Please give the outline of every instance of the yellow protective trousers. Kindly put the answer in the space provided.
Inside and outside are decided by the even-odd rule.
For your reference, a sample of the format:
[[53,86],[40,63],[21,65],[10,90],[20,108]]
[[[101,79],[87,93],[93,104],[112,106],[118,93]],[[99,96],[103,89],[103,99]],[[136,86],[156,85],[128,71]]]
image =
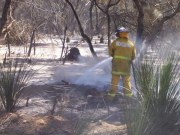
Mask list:
[[110,91],[108,92],[113,96],[114,95],[115,96],[117,94],[118,90],[118,84],[120,79],[122,79],[123,83],[123,92],[125,95],[126,96],[132,96],[131,85],[131,81],[130,83],[131,77],[130,75],[116,75],[112,74],[111,87]]

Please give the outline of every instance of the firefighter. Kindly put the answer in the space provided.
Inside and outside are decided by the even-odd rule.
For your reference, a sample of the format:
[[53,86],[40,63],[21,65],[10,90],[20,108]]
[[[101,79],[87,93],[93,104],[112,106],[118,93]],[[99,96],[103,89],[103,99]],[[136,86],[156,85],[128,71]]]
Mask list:
[[111,88],[109,92],[108,93],[108,97],[114,98],[116,96],[118,89],[118,83],[120,79],[122,79],[123,85],[123,91],[124,95],[128,97],[132,97],[133,93],[132,94],[130,79],[131,81],[131,74],[130,76],[131,70],[131,66],[132,62],[135,58],[136,52],[133,42],[131,41],[130,40],[128,36],[129,31],[125,28],[123,27],[121,27],[117,29],[115,33],[117,38],[112,42],[109,48],[109,55],[113,57],[112,62],[112,73]]

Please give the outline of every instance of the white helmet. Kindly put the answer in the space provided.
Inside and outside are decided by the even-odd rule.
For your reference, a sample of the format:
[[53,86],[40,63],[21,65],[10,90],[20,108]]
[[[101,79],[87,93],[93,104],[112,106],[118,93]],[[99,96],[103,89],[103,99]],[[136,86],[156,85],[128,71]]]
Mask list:
[[117,30],[115,31],[115,35],[116,34],[123,32],[129,32],[126,28],[122,27],[121,27],[117,28]]
[[115,33],[116,37],[119,37],[119,33],[125,32],[128,33],[129,32],[126,28],[122,27],[120,27],[116,29]]

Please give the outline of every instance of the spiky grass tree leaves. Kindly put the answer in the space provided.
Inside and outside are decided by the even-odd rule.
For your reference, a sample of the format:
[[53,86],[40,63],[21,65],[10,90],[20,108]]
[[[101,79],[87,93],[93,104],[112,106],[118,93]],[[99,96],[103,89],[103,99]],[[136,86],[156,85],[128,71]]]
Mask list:
[[33,73],[32,71],[28,69],[26,64],[25,62],[21,62],[18,60],[11,60],[10,62],[4,65],[1,65],[0,72],[0,99],[2,103],[2,105],[6,112],[13,112],[15,108],[15,107],[19,100],[21,95],[22,95],[23,91],[29,80],[32,77]]
[[178,134],[180,125],[179,120],[180,122],[180,99],[179,101],[180,93],[179,77],[180,73],[178,62],[179,62],[179,58],[174,56],[170,56],[170,58],[161,64],[154,64],[154,61],[137,63],[133,66],[136,87],[138,91],[137,93],[139,102],[137,106],[131,111],[126,111],[126,115],[128,118],[126,119],[127,123],[128,131],[128,135],[167,135]]

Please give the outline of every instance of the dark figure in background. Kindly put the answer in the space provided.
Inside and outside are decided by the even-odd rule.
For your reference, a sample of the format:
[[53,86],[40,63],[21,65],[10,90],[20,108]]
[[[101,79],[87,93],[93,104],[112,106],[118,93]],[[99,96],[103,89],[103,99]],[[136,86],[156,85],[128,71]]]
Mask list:
[[78,48],[74,47],[72,47],[66,57],[66,60],[73,61],[78,61],[78,57],[80,56],[80,52]]

